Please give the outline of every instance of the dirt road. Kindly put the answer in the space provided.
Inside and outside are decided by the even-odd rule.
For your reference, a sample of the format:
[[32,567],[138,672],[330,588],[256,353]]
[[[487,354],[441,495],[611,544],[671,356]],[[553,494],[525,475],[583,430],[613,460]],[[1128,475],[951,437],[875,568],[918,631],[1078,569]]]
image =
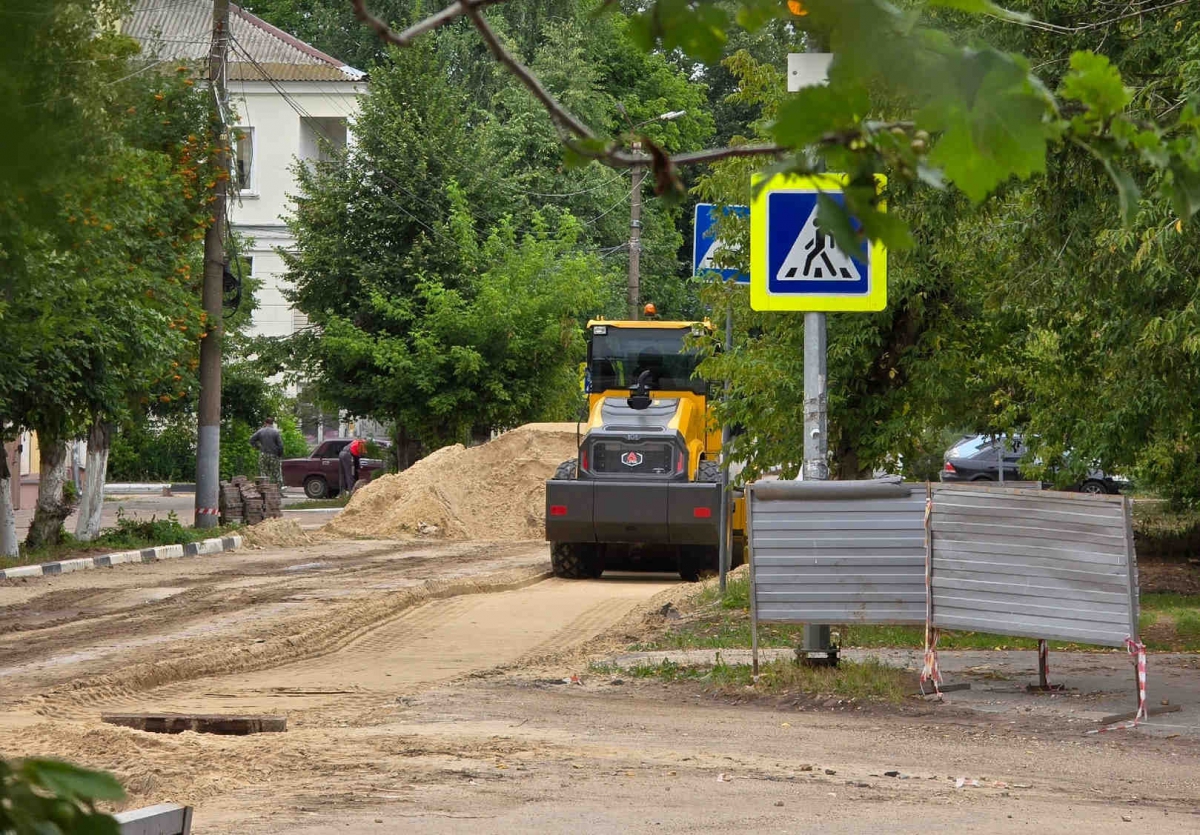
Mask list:
[[[664,597],[682,592],[677,578],[655,575],[573,583],[549,578],[544,543],[419,543],[351,542],[249,552],[83,573],[0,587],[0,751],[7,755],[57,755],[115,771],[131,793],[131,806],[173,800],[196,804],[196,833],[445,832],[475,831],[704,832],[1008,831],[1033,825],[1044,831],[1133,831],[1134,825],[1200,832],[1197,744],[1188,740],[1109,735],[1085,737],[1036,715],[1020,722],[943,707],[905,711],[797,711],[792,705],[731,705],[695,692],[597,674],[587,666],[582,649],[607,632],[620,647]],[[152,735],[99,723],[101,712],[140,710],[286,714],[288,732],[244,737]],[[955,789],[957,776],[981,782]],[[563,683],[574,672],[584,683]]]

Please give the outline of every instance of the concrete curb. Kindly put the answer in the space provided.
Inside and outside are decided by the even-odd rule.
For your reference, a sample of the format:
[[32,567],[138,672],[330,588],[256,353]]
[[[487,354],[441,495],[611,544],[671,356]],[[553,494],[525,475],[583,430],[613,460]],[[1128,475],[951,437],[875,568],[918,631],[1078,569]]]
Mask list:
[[177,544],[46,563],[22,566],[0,570],[0,580],[58,575],[92,568],[108,568],[131,563],[150,563],[167,559],[214,554],[237,549],[244,543],[243,536],[235,535],[198,541],[182,545]]

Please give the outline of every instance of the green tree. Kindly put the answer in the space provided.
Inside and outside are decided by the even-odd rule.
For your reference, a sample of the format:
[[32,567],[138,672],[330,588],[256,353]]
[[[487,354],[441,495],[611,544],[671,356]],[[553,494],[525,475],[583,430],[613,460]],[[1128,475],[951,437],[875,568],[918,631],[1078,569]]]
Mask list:
[[[33,86],[40,90],[58,89],[77,109],[63,115],[87,140],[65,139],[75,156],[33,184],[19,182],[0,198],[0,252],[6,278],[0,311],[6,372],[0,382],[0,423],[8,433],[27,428],[37,430],[43,457],[40,497],[28,540],[31,546],[55,540],[72,505],[65,492],[65,441],[92,427],[98,442],[94,484],[103,480],[106,427],[164,387],[163,398],[182,396],[168,369],[186,361],[205,325],[192,278],[200,239],[208,222],[204,181],[215,175],[207,170],[202,98],[185,71],[150,74],[134,59],[137,44],[106,27],[120,5],[63,1],[31,14],[39,28],[33,42],[47,41],[50,54],[61,57],[64,48],[58,39],[74,38],[72,66],[59,73],[32,58],[23,73],[49,73],[54,83],[39,78]],[[0,505],[4,551],[12,554],[11,513]],[[61,98],[50,97],[21,106],[28,110],[62,111]],[[91,68],[80,90],[69,88],[80,79],[75,59]]]

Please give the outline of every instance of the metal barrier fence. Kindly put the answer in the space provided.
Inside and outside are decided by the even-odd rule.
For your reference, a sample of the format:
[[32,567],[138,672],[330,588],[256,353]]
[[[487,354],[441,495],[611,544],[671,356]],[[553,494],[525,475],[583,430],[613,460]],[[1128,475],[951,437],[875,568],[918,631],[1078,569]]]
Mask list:
[[1138,588],[1129,499],[1050,491],[951,484],[917,485],[886,479],[852,482],[758,482],[747,487],[751,585],[752,638],[757,662],[757,624],[761,621],[805,623],[856,623],[925,624],[933,629],[958,629],[1121,647],[1138,635]]
[[926,556],[924,522],[926,485],[901,484],[897,479],[868,481],[818,482],[771,481],[754,483],[747,488],[752,581],[752,616],[754,621],[826,623],[925,623]]
[[190,835],[192,820],[192,807],[179,804],[167,803],[121,813],[114,816],[120,828],[121,835]]
[[932,491],[932,560],[931,569],[932,625],[938,628],[967,630],[1123,647],[1127,638],[1138,636],[1137,572],[1132,540],[1129,501],[1123,497],[957,485],[935,485]]

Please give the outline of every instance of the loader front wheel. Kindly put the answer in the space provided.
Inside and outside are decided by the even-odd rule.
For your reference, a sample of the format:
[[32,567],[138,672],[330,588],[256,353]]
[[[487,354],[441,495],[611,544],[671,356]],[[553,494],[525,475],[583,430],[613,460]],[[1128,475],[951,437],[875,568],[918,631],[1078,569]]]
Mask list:
[[574,480],[577,476],[577,459],[569,459],[558,466],[553,477],[554,480]]
[[552,569],[555,576],[571,579],[599,578],[604,571],[603,560],[598,547],[593,543],[570,543],[554,542],[551,546]]

